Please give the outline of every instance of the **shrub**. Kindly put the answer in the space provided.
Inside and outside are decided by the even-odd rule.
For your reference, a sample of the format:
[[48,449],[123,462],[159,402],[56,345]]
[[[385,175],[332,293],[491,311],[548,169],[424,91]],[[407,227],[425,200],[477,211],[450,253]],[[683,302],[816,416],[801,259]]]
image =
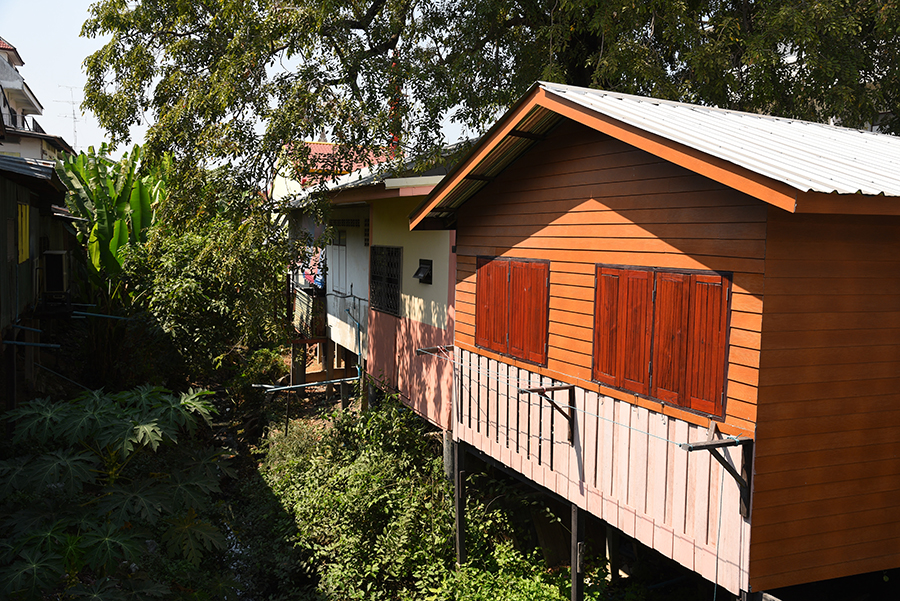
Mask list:
[[226,539],[210,518],[214,494],[219,492],[219,480],[229,472],[223,451],[201,443],[196,435],[208,422],[213,408],[201,390],[177,395],[161,388],[145,387],[113,395],[99,391],[87,393],[67,403],[38,398],[4,416],[15,423],[15,435],[0,464],[0,503],[4,517],[0,526],[0,591],[6,599],[40,599],[62,590],[72,598],[125,598],[176,597],[210,575],[198,569],[211,551],[224,549]]

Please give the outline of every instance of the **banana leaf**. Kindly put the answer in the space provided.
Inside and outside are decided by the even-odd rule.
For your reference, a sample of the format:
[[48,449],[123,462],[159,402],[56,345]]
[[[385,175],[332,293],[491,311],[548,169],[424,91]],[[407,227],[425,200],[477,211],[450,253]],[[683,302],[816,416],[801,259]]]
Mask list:
[[134,243],[146,241],[146,229],[151,225],[152,211],[150,204],[150,192],[140,179],[135,181],[131,191],[130,205],[131,211],[130,219],[131,221],[131,241]]
[[114,273],[121,269],[122,265],[122,259],[119,252],[121,248],[128,244],[128,230],[127,221],[119,219],[114,222],[114,232],[109,244],[109,251],[116,264]]

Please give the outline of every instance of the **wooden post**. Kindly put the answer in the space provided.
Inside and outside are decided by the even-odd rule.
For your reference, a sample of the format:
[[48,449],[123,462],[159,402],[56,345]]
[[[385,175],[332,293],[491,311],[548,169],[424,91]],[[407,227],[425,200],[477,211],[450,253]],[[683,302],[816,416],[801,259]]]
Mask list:
[[290,377],[291,385],[306,384],[307,354],[307,347],[306,343],[291,343],[291,370]]
[[339,386],[340,388],[340,404],[341,410],[347,410],[349,406],[349,383],[345,381],[341,381]]
[[606,553],[609,569],[611,582],[615,582],[619,581],[620,563],[619,546],[620,542],[619,537],[619,531],[608,523],[606,526]]
[[571,593],[570,597],[571,601],[583,601],[584,597],[584,569],[583,565],[584,549],[584,518],[581,508],[572,502],[571,507],[571,557],[570,561],[571,571]]
[[466,523],[465,514],[465,504],[466,498],[465,481],[466,477],[465,466],[465,450],[462,443],[458,441],[454,444],[454,459],[455,481],[454,492],[455,514],[457,562],[458,567],[467,561],[465,538]]
[[[335,361],[334,357],[335,353],[335,344],[332,340],[328,339],[324,342],[325,348],[325,361],[326,381],[330,381],[334,379],[334,365]],[[326,399],[330,399],[334,394],[333,384],[326,384]]]

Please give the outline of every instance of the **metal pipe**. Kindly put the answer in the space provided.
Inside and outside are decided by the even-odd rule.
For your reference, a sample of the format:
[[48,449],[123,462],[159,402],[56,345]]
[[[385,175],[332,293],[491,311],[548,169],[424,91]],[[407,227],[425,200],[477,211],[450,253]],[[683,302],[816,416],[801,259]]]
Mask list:
[[345,382],[351,382],[356,380],[358,378],[355,377],[351,378],[345,378],[327,381],[302,384],[280,387],[275,387],[269,388],[264,392],[268,393],[272,393],[289,390],[297,390],[312,386],[322,386],[330,384],[335,384]]
[[62,347],[58,344],[42,343],[20,342],[21,341],[4,340],[2,344],[6,344],[20,346],[28,346],[32,347],[49,348],[59,349]]
[[17,324],[12,324],[11,327],[14,328],[32,332],[41,333],[42,333],[42,330],[34,328],[24,326]]
[[358,382],[361,408],[364,411],[368,409],[366,394],[363,388],[363,378],[361,365],[362,361],[361,352],[362,354],[361,341],[361,324],[350,312],[348,307],[346,311],[348,315],[356,324],[357,360],[357,378]]
[[72,315],[87,317],[98,317],[110,319],[121,320],[127,321],[132,319],[130,318],[110,315],[104,314],[92,313],[76,311],[72,311]]

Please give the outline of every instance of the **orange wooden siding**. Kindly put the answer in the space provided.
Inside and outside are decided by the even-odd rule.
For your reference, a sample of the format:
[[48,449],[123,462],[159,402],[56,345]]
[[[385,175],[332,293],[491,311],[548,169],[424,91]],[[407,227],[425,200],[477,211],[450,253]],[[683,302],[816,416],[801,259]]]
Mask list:
[[[734,274],[725,407],[725,431],[753,435],[756,407],[767,209],[765,204],[573,122],[565,122],[469,201],[459,210],[457,248],[456,341],[463,347],[475,349],[476,256],[498,256],[550,260],[548,363],[541,373],[625,399],[634,395],[592,384],[596,264],[727,271]],[[684,416],[694,423],[705,424],[707,419],[666,406],[666,411]],[[662,410],[661,404],[642,398],[643,405]]]
[[900,566],[900,392],[900,218],[876,217],[790,215],[773,209],[769,216],[762,340],[759,358],[758,420],[750,558],[751,586],[758,590]]

